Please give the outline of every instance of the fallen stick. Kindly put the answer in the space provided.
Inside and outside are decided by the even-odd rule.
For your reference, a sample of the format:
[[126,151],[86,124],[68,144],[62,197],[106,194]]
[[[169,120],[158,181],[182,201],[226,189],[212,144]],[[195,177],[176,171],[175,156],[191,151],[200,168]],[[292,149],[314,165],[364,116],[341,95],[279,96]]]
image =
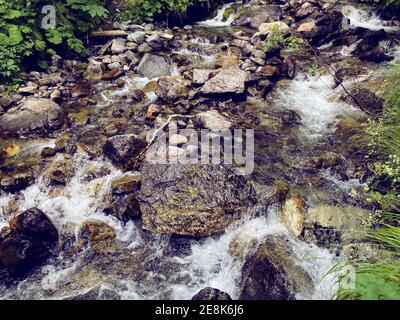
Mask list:
[[90,36],[93,37],[124,37],[128,36],[128,33],[126,31],[118,30],[110,30],[106,31],[95,31],[90,33]]

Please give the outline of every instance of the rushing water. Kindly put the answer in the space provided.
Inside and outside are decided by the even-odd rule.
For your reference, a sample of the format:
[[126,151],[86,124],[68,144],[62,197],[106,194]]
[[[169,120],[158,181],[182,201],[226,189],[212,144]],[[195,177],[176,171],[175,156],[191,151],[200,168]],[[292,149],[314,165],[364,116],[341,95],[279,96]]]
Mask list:
[[[209,286],[228,292],[233,298],[238,298],[241,272],[243,262],[234,258],[229,252],[229,245],[234,237],[238,235],[260,241],[270,234],[281,234],[288,237],[290,246],[295,252],[295,263],[305,268],[311,275],[315,289],[311,292],[298,292],[297,299],[330,299],[335,291],[335,275],[326,273],[337,263],[337,257],[327,250],[292,237],[277,217],[273,207],[261,217],[245,218],[228,228],[223,235],[199,240],[191,239],[181,240],[185,252],[169,253],[172,239],[166,236],[147,235],[142,232],[140,224],[132,222],[124,224],[117,219],[103,214],[102,205],[109,192],[111,180],[124,174],[103,158],[94,159],[78,154],[74,157],[78,168],[74,176],[63,190],[54,190],[47,187],[42,176],[38,177],[36,183],[16,196],[1,194],[0,199],[0,227],[7,225],[9,208],[16,203],[20,211],[36,206],[48,214],[62,234],[77,240],[80,227],[85,220],[95,218],[105,222],[116,230],[118,247],[111,250],[111,256],[100,257],[85,249],[71,258],[65,251],[23,281],[0,288],[0,298],[26,299],[35,298],[63,299],[86,293],[95,288],[99,290],[100,295],[110,290],[117,292],[122,299],[189,299],[202,288]],[[357,116],[360,111],[339,101],[340,89],[334,89],[332,76],[326,75],[315,76],[299,75],[296,79],[276,89],[271,102],[277,106],[297,111],[301,117],[298,140],[308,139],[308,144],[321,146],[329,135],[334,134],[338,120],[345,116]],[[130,79],[125,77],[123,86],[118,88],[104,88],[99,84],[99,106],[106,106],[123,97],[133,89],[143,89],[154,79],[136,78]],[[176,52],[192,58],[197,54],[203,59],[201,63],[212,65],[215,54],[220,51],[206,39],[198,38],[188,41],[188,46]],[[366,16],[359,9],[352,9],[347,12],[354,25],[366,26],[372,29],[383,27],[382,22],[374,16]],[[228,4],[219,10],[215,18],[199,23],[203,27],[215,27],[230,26],[233,16],[223,22],[223,15]],[[327,172],[321,172],[325,179],[329,179],[336,188],[344,193],[356,185],[357,181],[341,182]],[[53,144],[52,140],[27,145],[19,152],[36,153],[40,148]],[[88,179],[88,170],[100,167],[104,175],[94,179]],[[156,98],[154,90],[146,92],[150,102]],[[213,48],[214,54],[209,53]]]
[[387,31],[393,31],[399,28],[391,26],[386,22],[382,21],[377,15],[377,14],[366,9],[361,8],[357,8],[351,5],[347,5],[342,8],[342,12],[346,17],[350,19],[350,23],[352,27],[360,27],[372,30],[378,30],[383,29]]
[[[232,3],[228,3],[224,5],[219,9],[218,8],[217,14],[214,18],[200,22],[197,24],[201,26],[214,27],[223,27],[230,26],[236,17],[233,11],[229,16],[230,17],[226,17],[225,16],[226,20],[224,19],[225,11],[232,6]],[[241,1],[237,1],[237,3],[241,3]]]

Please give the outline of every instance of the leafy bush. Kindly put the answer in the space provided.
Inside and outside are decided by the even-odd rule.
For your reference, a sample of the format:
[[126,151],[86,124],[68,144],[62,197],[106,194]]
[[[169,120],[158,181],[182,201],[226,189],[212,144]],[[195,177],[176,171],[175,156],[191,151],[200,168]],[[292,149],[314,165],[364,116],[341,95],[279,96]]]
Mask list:
[[290,51],[298,51],[306,42],[304,39],[293,36],[285,37],[280,30],[278,26],[274,26],[269,34],[264,44],[262,50],[267,51],[275,47],[280,46]]
[[0,0],[0,81],[17,80],[18,74],[21,70],[29,57],[34,57],[36,61],[39,61],[39,65],[44,66],[44,61],[51,55],[57,52],[70,53],[81,55],[85,55],[87,52],[84,41],[87,31],[92,27],[99,24],[107,15],[107,11],[99,0],[57,0],[50,3],[56,8],[56,28],[46,30],[41,28],[41,21],[45,15],[41,14],[43,6],[48,5],[48,1],[42,0]]
[[162,13],[167,14],[170,12],[179,14],[185,12],[189,7],[195,3],[208,3],[213,2],[210,0],[126,0],[126,4],[127,10],[120,13],[121,20],[133,20],[140,21],[151,20],[157,15]]
[[373,261],[368,261],[361,263],[356,263],[355,267],[356,273],[356,287],[352,289],[339,288],[338,298],[343,299],[400,299],[400,169],[400,66],[396,66],[388,78],[389,85],[385,98],[385,108],[379,119],[371,120],[366,127],[366,134],[363,138],[370,150],[370,158],[374,159],[373,167],[376,175],[375,181],[369,187],[371,200],[380,205],[380,214],[374,223],[376,228],[370,231],[369,237],[378,244],[387,255],[393,258],[391,262]]

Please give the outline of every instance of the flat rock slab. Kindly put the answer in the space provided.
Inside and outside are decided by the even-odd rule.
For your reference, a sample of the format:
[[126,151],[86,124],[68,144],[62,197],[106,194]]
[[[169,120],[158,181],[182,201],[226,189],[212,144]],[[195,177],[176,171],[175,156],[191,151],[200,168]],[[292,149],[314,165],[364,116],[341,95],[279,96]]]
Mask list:
[[204,94],[239,94],[244,93],[245,87],[245,83],[247,79],[247,74],[245,71],[238,69],[224,69],[215,76],[206,82],[202,88],[201,88],[200,92]]
[[142,77],[146,77],[149,79],[159,78],[163,77],[167,77],[171,75],[171,67],[167,60],[163,57],[158,55],[149,54],[145,54],[140,62],[138,66],[137,71]]

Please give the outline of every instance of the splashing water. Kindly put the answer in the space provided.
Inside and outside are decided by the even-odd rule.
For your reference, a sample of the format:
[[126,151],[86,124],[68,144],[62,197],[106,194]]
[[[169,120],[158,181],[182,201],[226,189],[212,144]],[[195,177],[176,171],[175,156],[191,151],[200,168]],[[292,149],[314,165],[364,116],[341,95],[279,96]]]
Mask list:
[[388,24],[377,16],[374,12],[370,13],[360,8],[357,8],[353,6],[348,5],[342,8],[342,12],[345,17],[349,18],[352,27],[360,27],[365,28],[371,30],[378,30],[383,29],[387,31],[394,31],[399,29],[396,27],[388,26]]
[[232,13],[224,22],[224,19],[225,11],[232,6],[232,3],[224,4],[222,8],[218,10],[217,14],[214,18],[196,23],[201,26],[210,27],[226,27],[231,25],[235,18],[235,15]]
[[286,88],[277,88],[277,104],[285,108],[296,111],[302,116],[302,125],[300,129],[306,138],[313,140],[318,139],[335,130],[335,126],[341,116],[354,114],[358,110],[348,105],[337,101],[337,97],[340,89],[333,90],[334,84],[333,78],[329,75],[324,75],[313,77],[303,75],[290,82]]

